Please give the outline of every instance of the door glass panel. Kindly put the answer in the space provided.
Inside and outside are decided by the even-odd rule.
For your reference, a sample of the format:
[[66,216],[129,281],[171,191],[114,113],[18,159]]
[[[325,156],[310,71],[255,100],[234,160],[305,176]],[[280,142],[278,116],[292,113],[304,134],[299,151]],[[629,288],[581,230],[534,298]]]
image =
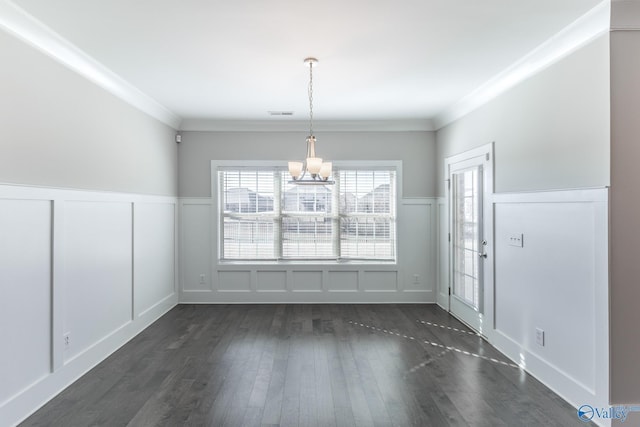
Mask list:
[[453,294],[465,303],[478,310],[480,295],[479,286],[481,273],[479,256],[482,249],[479,223],[481,219],[481,165],[452,174],[453,220],[453,237],[452,235],[454,265],[453,278]]

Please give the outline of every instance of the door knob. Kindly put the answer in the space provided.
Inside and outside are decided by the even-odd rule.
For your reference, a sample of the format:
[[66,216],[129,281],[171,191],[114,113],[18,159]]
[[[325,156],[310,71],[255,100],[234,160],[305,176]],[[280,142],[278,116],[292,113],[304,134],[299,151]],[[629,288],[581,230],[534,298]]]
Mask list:
[[480,253],[478,254],[480,258],[484,258],[486,259],[488,255],[485,253]]

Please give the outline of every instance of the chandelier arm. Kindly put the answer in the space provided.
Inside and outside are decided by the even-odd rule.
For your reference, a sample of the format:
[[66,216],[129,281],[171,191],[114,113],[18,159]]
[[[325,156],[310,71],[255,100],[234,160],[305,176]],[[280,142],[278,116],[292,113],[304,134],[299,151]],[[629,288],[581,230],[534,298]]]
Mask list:
[[306,175],[307,173],[307,169],[306,162],[307,161],[303,162],[303,171],[301,175],[298,179],[298,180],[302,180]]

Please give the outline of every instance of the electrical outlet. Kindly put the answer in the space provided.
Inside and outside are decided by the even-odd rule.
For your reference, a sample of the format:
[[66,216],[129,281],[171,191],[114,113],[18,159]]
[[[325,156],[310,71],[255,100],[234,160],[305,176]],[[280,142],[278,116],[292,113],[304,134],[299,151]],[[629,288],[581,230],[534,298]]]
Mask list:
[[545,335],[544,330],[540,329],[541,328],[536,328],[536,343],[540,346],[545,346],[544,333]]
[[70,347],[71,343],[71,338],[70,333],[65,333],[63,337],[64,343],[64,348],[67,349]]
[[419,284],[420,282],[420,276],[418,274],[414,274],[413,277],[414,280],[413,281],[414,284]]
[[199,283],[201,284],[205,284],[205,274],[200,274],[199,279]]

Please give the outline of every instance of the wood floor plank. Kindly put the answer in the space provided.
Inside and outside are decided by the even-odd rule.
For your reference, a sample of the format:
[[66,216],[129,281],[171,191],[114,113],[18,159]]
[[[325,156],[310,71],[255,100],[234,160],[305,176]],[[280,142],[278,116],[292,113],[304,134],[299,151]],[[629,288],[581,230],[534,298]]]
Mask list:
[[319,426],[335,427],[336,423],[333,393],[330,377],[330,373],[326,341],[331,340],[323,335],[318,337],[314,337],[313,347],[314,367],[314,380],[312,385],[315,389],[315,393],[316,399],[314,403],[317,413]]
[[280,423],[284,397],[284,386],[288,361],[287,359],[275,359],[273,365],[268,390],[263,409],[262,423],[275,425]]
[[480,337],[464,332],[469,329],[437,306],[414,304],[365,305],[305,304],[241,305],[181,305],[176,307],[24,421],[21,426],[82,427],[86,426],[171,427],[180,426],[281,427],[290,426],[349,427],[364,426],[585,426],[578,419],[574,409],[546,387],[520,369],[498,363],[511,362]]
[[[356,426],[372,426],[374,422],[369,407],[354,357],[352,343],[348,338],[355,333],[358,329],[347,324],[340,324],[336,326],[336,334],[345,338],[338,341],[338,352],[347,388],[347,392],[350,398],[351,405],[354,421]],[[353,311],[346,308],[346,312]],[[348,316],[352,318],[351,312]]]

